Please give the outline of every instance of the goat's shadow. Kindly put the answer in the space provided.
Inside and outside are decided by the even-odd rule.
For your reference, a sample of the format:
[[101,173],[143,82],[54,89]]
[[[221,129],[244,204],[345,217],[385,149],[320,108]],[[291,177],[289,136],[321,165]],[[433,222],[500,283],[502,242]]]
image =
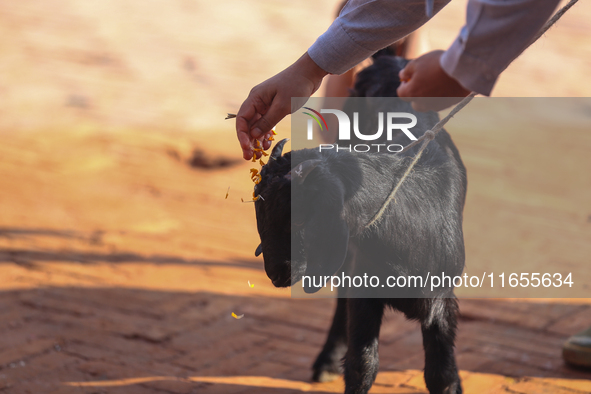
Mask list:
[[[154,255],[142,255],[137,253],[121,251],[108,253],[86,252],[70,250],[36,250],[21,248],[0,247],[0,263],[13,263],[31,266],[44,262],[61,262],[83,264],[92,264],[101,262],[112,263],[142,263],[188,265],[205,266],[217,266],[221,264],[227,266],[253,268],[259,266],[258,262],[251,260],[225,262],[207,261],[196,259],[188,259],[176,256],[158,254]],[[69,239],[83,242],[89,245],[100,245],[103,232],[97,231],[90,233],[85,233],[72,230],[65,230],[41,228],[32,228],[2,227],[0,231],[0,238],[52,237]]]

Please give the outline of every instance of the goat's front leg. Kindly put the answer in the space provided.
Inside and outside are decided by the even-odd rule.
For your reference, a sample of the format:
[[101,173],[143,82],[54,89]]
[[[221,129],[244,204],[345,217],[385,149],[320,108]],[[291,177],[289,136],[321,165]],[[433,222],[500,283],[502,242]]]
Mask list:
[[346,331],[347,317],[347,299],[343,298],[338,298],[335,312],[330,330],[326,341],[322,350],[318,356],[313,366],[313,375],[312,380],[316,382],[326,382],[334,380],[342,373],[342,361],[347,349],[347,335]]
[[435,299],[432,304],[429,318],[422,322],[423,343],[425,352],[425,369],[424,374],[426,385],[430,394],[462,394],[462,389],[454,353],[454,345],[457,323],[457,316],[458,308],[456,298],[444,298],[442,299]]
[[345,374],[345,394],[364,394],[368,392],[372,385],[376,377],[379,365],[378,346],[379,334],[383,313],[384,305],[382,301],[377,299],[348,299],[347,304],[348,322],[347,326],[348,346],[347,352],[345,358],[344,370]]

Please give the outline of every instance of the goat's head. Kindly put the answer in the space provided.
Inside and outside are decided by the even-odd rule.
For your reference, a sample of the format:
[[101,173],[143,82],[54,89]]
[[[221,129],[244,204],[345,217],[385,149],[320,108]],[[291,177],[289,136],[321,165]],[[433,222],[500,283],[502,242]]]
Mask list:
[[[255,254],[263,254],[266,273],[276,287],[287,287],[299,281],[303,275],[314,276],[333,275],[342,265],[346,257],[349,231],[343,215],[344,199],[344,187],[338,179],[331,176],[321,159],[298,160],[299,151],[289,152],[282,156],[282,149],[286,140],[282,140],[273,149],[269,162],[261,170],[261,181],[255,188],[255,194],[264,197],[255,202],[257,225],[261,243]],[[303,288],[309,294],[320,288]],[[292,158],[297,164],[292,168]]]

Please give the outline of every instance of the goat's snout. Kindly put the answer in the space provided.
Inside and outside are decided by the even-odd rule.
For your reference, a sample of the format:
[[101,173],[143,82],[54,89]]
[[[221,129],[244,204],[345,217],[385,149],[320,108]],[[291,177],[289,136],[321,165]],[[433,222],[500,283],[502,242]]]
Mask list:
[[265,265],[265,270],[268,276],[272,283],[276,287],[287,287],[291,286],[291,267],[289,261],[285,261],[281,266],[273,265],[274,266]]

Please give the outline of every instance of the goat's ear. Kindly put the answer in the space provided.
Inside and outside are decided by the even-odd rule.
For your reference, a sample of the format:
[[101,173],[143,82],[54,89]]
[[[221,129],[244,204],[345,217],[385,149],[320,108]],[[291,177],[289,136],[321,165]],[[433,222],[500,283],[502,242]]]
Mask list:
[[[305,275],[311,277],[332,275],[341,268],[346,258],[349,235],[349,229],[344,217],[344,188],[340,182],[336,181],[323,185],[322,189],[313,203],[312,215],[304,226],[303,235],[304,247],[307,265]],[[316,293],[321,287],[312,287],[315,281],[306,281],[310,286],[304,286],[305,293]]]
[[258,257],[262,252],[262,244],[259,244],[255,251],[255,257]]
[[308,175],[322,162],[322,160],[316,159],[310,159],[312,160],[307,160],[299,164],[288,173],[285,177],[291,181],[294,181],[298,185],[303,184]]

